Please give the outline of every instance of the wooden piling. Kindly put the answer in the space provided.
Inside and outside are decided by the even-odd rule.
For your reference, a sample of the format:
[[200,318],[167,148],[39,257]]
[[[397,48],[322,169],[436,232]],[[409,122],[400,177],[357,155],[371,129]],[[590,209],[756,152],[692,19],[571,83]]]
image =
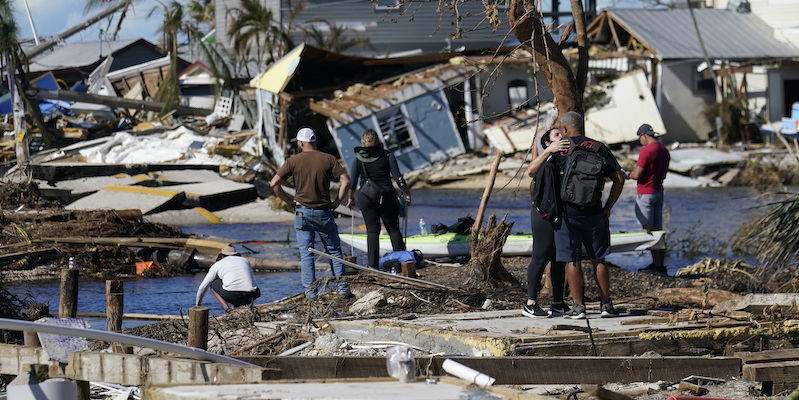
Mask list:
[[[107,329],[111,332],[121,332],[122,328],[124,303],[124,288],[123,281],[119,280],[106,280],[106,309]],[[132,346],[123,346],[113,345],[112,350],[116,353],[133,354],[133,350]]]
[[189,329],[188,346],[204,350],[207,350],[208,334],[208,326],[209,308],[202,306],[194,306],[189,309]]
[[[345,265],[345,275],[354,275],[358,274],[358,270],[357,269],[347,265]],[[346,256],[342,259],[351,263],[357,263],[357,257],[355,256]]]
[[38,337],[38,333],[33,331],[24,331],[23,334],[24,345],[26,346],[35,347],[41,347],[41,343]]
[[106,312],[108,331],[113,332],[120,332],[121,330],[123,318],[124,290],[123,282],[120,280],[106,280]]
[[406,261],[401,264],[402,274],[404,276],[413,278],[417,277],[416,270],[416,263],[413,261]]
[[78,296],[79,272],[78,268],[68,268],[62,270],[61,275],[60,297],[59,306],[59,318],[75,318],[77,314]]

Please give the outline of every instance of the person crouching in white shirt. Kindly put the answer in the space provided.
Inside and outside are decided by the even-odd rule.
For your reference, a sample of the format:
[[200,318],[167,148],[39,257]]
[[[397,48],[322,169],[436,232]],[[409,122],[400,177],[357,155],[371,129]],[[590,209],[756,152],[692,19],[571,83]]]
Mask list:
[[260,297],[260,289],[255,285],[250,262],[239,254],[232,246],[227,246],[220,251],[215,263],[211,266],[197,291],[196,298],[196,306],[200,305],[206,290],[210,286],[212,293],[226,312],[233,307],[237,307],[251,304],[256,298]]

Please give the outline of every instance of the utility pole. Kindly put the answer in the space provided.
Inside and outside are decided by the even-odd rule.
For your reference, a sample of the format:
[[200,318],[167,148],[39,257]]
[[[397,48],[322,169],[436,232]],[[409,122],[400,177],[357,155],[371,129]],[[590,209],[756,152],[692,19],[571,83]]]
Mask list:
[[6,70],[8,75],[9,89],[11,95],[12,111],[14,126],[14,138],[16,146],[17,163],[23,171],[29,160],[29,145],[30,139],[27,130],[24,103],[17,86],[15,73],[16,67],[13,55],[8,55],[8,62]]
[[27,15],[32,32],[35,43],[37,46],[40,45],[38,34],[35,27],[27,0],[23,0],[26,9]]

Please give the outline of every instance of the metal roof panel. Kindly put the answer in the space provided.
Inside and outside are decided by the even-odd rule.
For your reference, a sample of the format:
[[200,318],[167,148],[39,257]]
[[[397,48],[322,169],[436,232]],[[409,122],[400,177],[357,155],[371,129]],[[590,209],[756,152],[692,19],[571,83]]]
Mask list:
[[77,42],[54,48],[53,51],[43,53],[31,60],[30,68],[31,72],[48,71],[62,69],[82,67],[90,65],[115,52],[132,44],[141,39],[130,39],[126,40]]
[[[709,58],[743,59],[758,58],[788,58],[799,57],[799,49],[775,39],[772,31],[762,20],[752,13],[740,13],[730,10],[708,9],[695,9],[693,11]],[[616,18],[628,31],[653,48],[662,59],[676,59],[705,58],[691,16],[691,10],[686,9],[668,10],[622,9],[611,9],[607,11]]]

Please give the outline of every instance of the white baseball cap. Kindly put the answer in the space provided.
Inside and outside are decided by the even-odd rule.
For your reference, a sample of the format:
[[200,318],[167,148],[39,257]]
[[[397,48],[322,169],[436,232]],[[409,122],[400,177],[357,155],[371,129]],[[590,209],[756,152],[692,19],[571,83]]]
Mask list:
[[301,141],[304,142],[316,142],[316,136],[314,132],[311,128],[306,127],[299,130],[295,138],[291,139],[291,142]]

